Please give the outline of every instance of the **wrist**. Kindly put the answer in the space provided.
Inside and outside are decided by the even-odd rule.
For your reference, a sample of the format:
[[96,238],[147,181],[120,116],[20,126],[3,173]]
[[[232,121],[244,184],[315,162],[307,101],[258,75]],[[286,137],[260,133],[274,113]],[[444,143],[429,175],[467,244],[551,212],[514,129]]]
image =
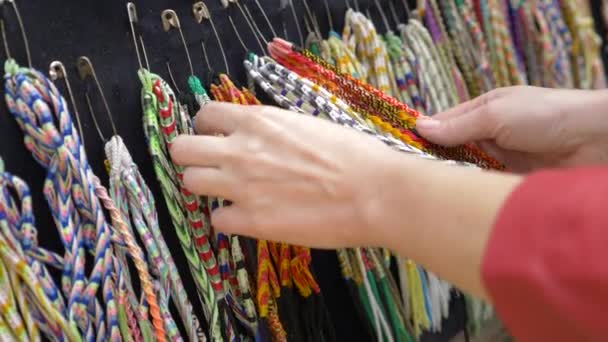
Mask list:
[[592,90],[594,91],[579,90],[576,99],[573,104],[565,109],[565,118],[563,127],[572,128],[572,133],[571,138],[577,140],[583,139],[596,140],[597,138],[604,139],[608,134],[608,120],[606,120],[608,108],[608,90]]
[[404,229],[411,215],[412,204],[415,200],[416,188],[419,184],[415,173],[421,170],[418,164],[421,160],[396,151],[390,150],[379,158],[379,164],[374,166],[376,171],[373,178],[373,182],[363,180],[365,190],[364,199],[361,203],[361,211],[364,217],[366,237],[372,246],[387,248],[394,250],[401,247],[405,233]]

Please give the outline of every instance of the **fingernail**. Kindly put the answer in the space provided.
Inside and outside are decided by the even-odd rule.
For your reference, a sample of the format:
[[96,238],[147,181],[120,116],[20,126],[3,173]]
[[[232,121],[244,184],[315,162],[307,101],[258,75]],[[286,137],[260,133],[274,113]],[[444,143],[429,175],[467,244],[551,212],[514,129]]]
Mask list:
[[428,118],[423,118],[425,119],[418,119],[416,123],[416,128],[421,129],[427,130],[434,129],[438,128],[440,125],[440,121]]

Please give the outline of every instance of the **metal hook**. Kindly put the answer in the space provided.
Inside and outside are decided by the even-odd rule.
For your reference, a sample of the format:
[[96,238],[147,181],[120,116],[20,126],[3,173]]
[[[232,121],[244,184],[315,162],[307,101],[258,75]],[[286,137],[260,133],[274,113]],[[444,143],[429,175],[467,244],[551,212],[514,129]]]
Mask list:
[[233,29],[241,45],[245,51],[246,53],[250,51],[250,49],[248,49],[243,39],[238,31],[234,22],[232,18],[232,16],[228,16],[228,18]]
[[251,23],[254,30],[254,34],[257,33],[257,34],[267,46],[268,45],[268,41],[263,34],[257,23],[253,17],[250,10],[249,9],[246,4],[242,5],[245,11],[245,15],[248,19],[248,22]]
[[167,9],[162,12],[161,16],[161,20],[163,27],[163,29],[167,32],[174,28],[178,30],[186,55],[191,75],[194,75],[194,70],[192,61],[187,45],[186,39],[185,39],[179,18],[175,11],[171,9]]
[[391,31],[390,25],[386,15],[379,0],[374,0],[374,2],[381,16],[387,32],[390,31]]
[[[310,8],[307,2],[307,0],[302,0],[305,10],[309,20],[310,20],[309,25],[307,25],[307,28],[309,32],[314,32],[317,36],[320,40],[322,36],[322,35],[320,31],[318,21],[317,23],[316,18]],[[306,21],[306,16],[305,19]]]
[[[265,55],[265,48],[260,38],[256,32],[256,28],[254,28],[254,25],[241,5],[237,0],[228,0],[232,3],[236,4],[236,5],[247,24],[254,36],[261,50],[261,53]],[[229,19],[232,27],[235,33],[241,42],[247,51],[246,45],[244,43],[244,41],[239,33],[233,20],[229,13]],[[268,43],[263,36],[261,36],[262,39],[267,45]],[[259,28],[258,31],[259,33]]]
[[289,41],[289,36],[285,19],[285,13],[289,5],[289,1],[287,0],[280,0],[279,5],[279,11],[281,15],[281,27],[283,31],[284,38]]
[[[217,30],[210,13],[207,7],[203,1],[197,1],[193,6],[193,13],[197,22],[200,24],[205,20],[209,20],[216,39],[220,48],[221,53],[223,58],[226,69],[226,73],[230,75],[229,63],[228,65],[227,56],[224,49],[223,44],[220,38]],[[211,69],[209,61],[207,56],[206,49],[203,41],[202,45],[203,51],[209,67]]]
[[[77,59],[77,68],[81,79],[85,82],[88,78],[92,78],[101,96],[102,101],[106,110],[109,120],[111,124],[113,135],[118,135],[117,131],[109,105],[102,88],[92,63],[89,58],[85,56],[82,56]],[[102,132],[99,124],[96,117],[90,98],[88,90],[85,93],[85,97],[89,111],[94,122],[96,128],[100,137],[104,142],[109,140],[105,138]]]
[[30,68],[32,68],[32,61],[28,38],[22,18],[16,2],[16,0],[0,0],[0,29],[3,41],[3,43],[7,59],[11,59],[10,50],[6,33],[4,13],[4,3],[8,2],[12,5],[18,24],[19,28],[21,32],[22,38],[25,48],[27,61]]
[[300,21],[297,15],[293,2],[293,0],[288,0],[290,8],[291,8],[291,13],[294,21],[296,25],[296,27],[300,41],[300,46],[304,47],[304,41],[303,34],[301,28]]
[[392,18],[395,24],[395,26],[397,26],[401,23],[397,15],[396,8],[393,2],[393,0],[389,0],[388,3]]
[[[148,59],[147,54],[143,40],[142,34],[137,33],[136,26],[138,25],[139,21],[135,4],[130,1],[127,5],[127,9],[130,26],[134,45],[140,69],[142,69],[143,65],[140,51],[139,50],[140,44],[143,53],[146,69],[150,70],[150,65]],[[139,37],[139,42],[137,41]]]
[[324,5],[327,17],[328,17],[329,24],[331,32],[335,32],[334,27],[332,16],[328,0],[323,0]]
[[170,79],[172,83],[173,87],[178,94],[181,94],[181,91],[174,77],[169,61],[166,61],[166,66]]
[[266,11],[264,9],[261,5],[259,1],[260,0],[254,0],[258,8],[261,12],[263,16],[273,35],[273,38],[278,36],[275,31],[273,26],[267,15]]
[[403,0],[401,1],[405,9],[408,22],[412,17],[411,15],[412,13],[412,12],[409,6],[408,1],[409,0]]
[[67,76],[66,68],[62,62],[58,61],[54,61],[50,64],[49,71],[49,75],[50,79],[56,82],[57,80],[62,79],[64,80],[69,97],[72,107],[74,115],[76,119],[77,127],[79,133],[82,146],[86,152],[86,148],[83,133],[82,125],[80,119],[80,115],[75,100],[72,90],[71,85]]

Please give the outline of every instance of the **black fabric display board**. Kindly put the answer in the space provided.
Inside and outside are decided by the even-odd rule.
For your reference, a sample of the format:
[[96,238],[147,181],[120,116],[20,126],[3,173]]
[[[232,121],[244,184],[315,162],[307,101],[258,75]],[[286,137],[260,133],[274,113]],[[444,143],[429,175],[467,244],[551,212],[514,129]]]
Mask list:
[[[602,14],[603,8],[603,0],[591,0],[591,10],[593,17],[596,30],[602,39],[602,56],[605,66],[608,66],[608,32],[604,18]],[[608,78],[608,67],[605,71]]]
[[[92,60],[114,116],[118,132],[122,136],[134,159],[155,194],[162,229],[178,266],[182,265],[185,284],[194,300],[194,285],[187,271],[186,262],[166,211],[149,158],[142,128],[142,115],[139,96],[141,86],[136,73],[138,66],[128,23],[125,0],[94,1],[90,0],[17,0],[28,33],[34,67],[46,72],[51,61],[60,60],[66,65],[81,113],[88,156],[95,172],[107,185],[107,177],[103,165],[103,145],[95,130],[84,101],[85,86],[79,79],[75,67],[76,58],[84,54]],[[224,71],[222,58],[208,22],[200,26],[193,18],[190,0],[135,0],[139,14],[141,30],[145,41],[152,71],[168,79],[165,64],[167,58],[171,60],[175,76],[182,90],[187,90],[186,79],[189,73],[184,51],[176,31],[166,33],[161,29],[160,12],[168,8],[174,9],[180,17],[196,73],[204,82],[210,75],[205,67],[201,46],[202,41],[206,41],[212,64],[219,73]],[[37,165],[23,144],[21,131],[3,104],[0,108],[0,155],[4,160],[8,171],[25,179],[32,189],[35,201],[34,206],[41,245],[58,250],[62,245],[42,193],[44,174],[42,167]],[[313,251],[314,268],[335,325],[339,341],[368,341],[372,338],[365,332],[364,325],[359,319],[339,270],[335,252]],[[244,84],[243,53],[219,0],[205,2],[212,12],[214,20],[227,51],[233,79]],[[447,322],[443,335],[426,335],[423,341],[447,341],[464,327],[464,308],[461,299],[455,299],[452,318]],[[279,34],[283,35],[282,17],[286,18],[289,40],[298,41],[295,26],[289,12],[281,14],[278,0],[261,1]],[[25,52],[12,10],[5,9],[8,28],[8,37],[12,53],[20,64],[26,65]],[[259,54],[259,49],[240,13],[233,9],[233,17],[248,45]],[[341,30],[345,9],[345,2],[330,0],[335,27]],[[109,136],[111,129],[98,95],[93,93],[94,105],[103,129]],[[320,0],[310,2],[322,26],[323,34],[329,30],[323,4]],[[253,14],[268,38],[270,33],[253,1],[248,1]],[[305,13],[300,0],[294,0],[299,14]],[[371,15],[379,15],[371,5]],[[302,29],[306,28],[301,16]]]

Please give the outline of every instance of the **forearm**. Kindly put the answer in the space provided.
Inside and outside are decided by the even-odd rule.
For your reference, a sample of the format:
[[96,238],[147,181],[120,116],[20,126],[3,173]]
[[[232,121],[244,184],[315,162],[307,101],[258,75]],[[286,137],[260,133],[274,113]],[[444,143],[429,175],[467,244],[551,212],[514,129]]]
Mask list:
[[506,198],[520,181],[520,177],[481,171],[474,169],[446,166],[437,162],[420,160],[407,157],[397,156],[388,159],[384,184],[380,186],[379,201],[384,204],[382,210],[373,214],[384,239],[383,244],[400,254],[416,261],[462,289],[474,295],[487,298],[481,280],[481,265],[486,244],[497,214]]

